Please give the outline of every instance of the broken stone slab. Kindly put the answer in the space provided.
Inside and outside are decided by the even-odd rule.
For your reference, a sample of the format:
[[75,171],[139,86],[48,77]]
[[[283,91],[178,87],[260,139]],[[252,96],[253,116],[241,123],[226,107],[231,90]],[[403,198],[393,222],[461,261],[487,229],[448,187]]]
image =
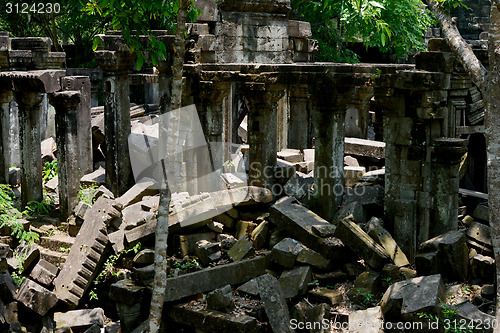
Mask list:
[[145,196],[149,196],[157,194],[159,186],[154,180],[147,178],[143,178],[131,188],[124,194],[120,197],[115,200],[117,204],[124,208],[140,201]]
[[28,308],[42,316],[43,316],[52,308],[56,305],[57,301],[56,295],[49,290],[45,288],[33,281],[28,278],[26,278],[23,282],[16,297],[16,300],[24,304]]
[[218,222],[213,221],[208,224],[207,223],[207,228],[217,233],[222,233],[224,230],[224,226],[223,224]]
[[253,246],[253,242],[251,241],[247,235],[245,235],[239,239],[236,243],[228,252],[228,256],[235,262],[245,259],[254,255],[255,255],[255,250]]
[[490,283],[494,281],[495,275],[495,261],[493,258],[479,254],[475,254],[471,261],[471,277],[475,279],[480,279],[484,283]]
[[17,91],[25,91],[45,93],[52,93],[61,90],[60,78],[66,75],[66,70],[32,70],[30,71],[24,71],[2,72],[0,74],[0,81],[6,86],[10,86]]
[[312,227],[312,231],[318,236],[322,238],[325,238],[334,236],[336,228],[336,226],[332,224],[328,225],[321,224],[323,225],[313,225]]
[[443,278],[450,281],[466,281],[468,273],[468,248],[466,244],[465,232],[462,229],[457,231],[451,231],[445,234],[433,238],[425,242],[420,245],[419,252],[415,259],[416,266],[420,274],[424,275],[428,275],[441,273]]
[[344,205],[340,207],[340,208],[336,213],[334,217],[334,221],[340,219],[350,216],[353,218],[356,223],[362,224],[366,223],[367,218],[368,214],[366,209],[361,202],[355,201]]
[[[40,247],[36,244],[30,244],[24,241],[16,248],[14,257],[12,257],[7,259],[8,265],[14,269],[23,272],[29,269],[34,266],[40,257]],[[23,257],[23,260],[18,259]]]
[[479,249],[480,250],[489,254],[493,252],[491,240],[491,231],[490,227],[484,224],[477,222],[472,222],[466,233],[468,245]]
[[346,155],[355,155],[362,156],[371,157],[379,159],[385,159],[385,150],[386,144],[383,142],[354,138],[345,138],[345,143],[344,147]]
[[292,298],[307,293],[308,285],[312,278],[312,269],[308,266],[300,266],[294,268],[291,270],[283,272],[279,279],[279,282],[283,291],[285,298]]
[[372,228],[368,234],[379,244],[383,247],[390,258],[396,265],[400,267],[409,265],[410,264],[406,256],[400,248],[387,230],[381,227]]
[[215,310],[221,312],[228,313],[234,310],[235,306],[233,302],[233,292],[231,287],[232,286],[228,285],[222,288],[217,289],[207,294],[206,300],[207,302],[207,309],[211,310]]
[[406,321],[418,321],[420,313],[424,312],[433,315],[438,315],[440,308],[440,301],[444,301],[446,298],[445,290],[440,275],[423,276],[394,283],[386,291],[381,301],[381,305],[382,311],[386,320],[398,320],[402,319]]
[[241,220],[236,222],[236,232],[235,236],[237,240],[246,235],[250,236],[253,231],[257,226],[257,224],[250,221],[243,221]]
[[[264,333],[264,329],[259,325],[254,317],[239,314],[239,315],[228,314],[211,310],[200,310],[190,307],[189,304],[180,304],[178,305],[169,306],[164,310],[167,318],[175,322],[186,325],[207,332],[232,333],[236,332],[245,333]],[[134,331],[136,333],[147,331],[147,325],[144,330]]]
[[113,193],[107,188],[104,186],[102,185],[98,187],[94,196],[94,197],[96,200],[100,197],[102,196],[108,199],[115,199],[115,197]]
[[101,167],[98,167],[100,168],[91,173],[83,176],[80,180],[80,183],[82,187],[94,186],[100,186],[105,184],[105,178],[106,180],[105,173],[105,169]]
[[146,248],[137,253],[132,260],[134,265],[141,266],[147,266],[154,263],[154,253],[155,253],[154,249],[148,249]]
[[352,202],[360,202],[364,206],[369,205],[373,205],[383,207],[384,201],[384,197],[385,191],[383,186],[377,185],[372,186],[360,186],[346,192],[344,200],[342,205],[346,205]]
[[131,332],[140,323],[141,303],[143,298],[145,287],[139,286],[129,279],[123,279],[111,285],[109,295],[110,299],[116,302],[116,307],[120,321],[121,330],[124,332]]
[[51,285],[59,270],[60,269],[56,266],[43,259],[40,259],[36,266],[33,269],[30,274],[30,278],[39,283],[48,287]]
[[125,231],[125,238],[129,246],[134,246],[139,242],[143,243],[149,240],[154,238],[156,229],[157,220],[155,219],[150,222],[137,227],[130,230]]
[[75,210],[75,215],[83,220],[85,219],[85,215],[87,211],[89,211],[92,206],[87,203],[80,201],[76,207]]
[[254,297],[258,296],[258,287],[256,279],[253,279],[243,284],[236,289],[238,292],[246,294]]
[[378,306],[364,310],[354,311],[349,314],[349,333],[384,333],[383,324],[383,320],[384,320],[381,308],[382,307]]
[[303,247],[301,243],[293,239],[289,238],[285,238],[273,247],[271,251],[271,257],[272,261],[286,268],[293,268],[297,257]]
[[165,296],[165,302],[177,300],[182,298],[209,291],[226,286],[246,282],[260,275],[265,274],[267,265],[267,259],[264,255],[253,259],[243,260],[235,263],[204,269],[204,270],[175,277],[168,279],[167,284],[167,288]]
[[346,188],[347,186],[346,190],[349,190],[362,178],[366,171],[366,167],[354,166],[345,166],[343,171],[344,175],[344,184]]
[[294,198],[288,197],[284,197],[276,202],[270,209],[270,213],[269,220],[281,228],[293,237],[308,247],[316,251],[325,257],[332,261],[340,262],[344,262],[352,256],[346,252],[346,248],[340,239],[334,237],[326,238],[322,238],[316,235],[312,230],[313,226],[322,225],[331,225],[331,224],[297,202]]
[[104,312],[102,308],[96,308],[92,309],[74,310],[66,312],[58,312],[54,313],[54,319],[56,326],[56,330],[65,326],[69,327],[73,331],[83,331],[89,328],[94,324],[102,328],[104,327]]
[[274,332],[292,333],[293,331],[290,327],[290,318],[285,296],[278,280],[270,274],[266,274],[257,278],[256,280],[260,297],[264,305],[265,311],[269,320],[269,324]]
[[284,191],[286,195],[296,198],[297,200],[301,200],[307,193],[313,184],[314,180],[313,174],[309,175],[299,172],[295,172],[293,176],[287,182],[284,187]]
[[307,295],[312,301],[320,303],[325,303],[331,306],[336,306],[342,303],[343,299],[342,293],[336,290],[332,290],[327,288],[316,288],[316,289],[309,291]]
[[[182,235],[179,235],[180,248],[183,256],[190,254],[194,254],[197,247],[197,243],[202,240],[210,241],[214,241],[217,237],[216,233],[212,232],[207,232],[203,233],[198,233]],[[217,239],[218,243],[222,241],[222,239]]]
[[125,234],[124,230],[118,230],[108,235],[109,241],[115,254],[117,254],[124,250],[125,250]]
[[339,220],[336,230],[335,236],[342,240],[349,248],[359,256],[364,259],[367,264],[374,269],[381,269],[389,259],[389,258],[385,250],[378,244],[356,224],[351,220],[347,218],[344,218]]
[[472,215],[473,218],[476,219],[484,221],[489,221],[489,210],[488,205],[480,204],[478,205],[477,205]]
[[113,201],[102,197],[95,202],[90,211],[86,214],[86,218],[72,246],[67,259],[61,271],[54,281],[54,292],[58,299],[73,307],[77,306],[81,297],[83,296],[95,277],[99,272],[98,268],[105,259],[104,252],[108,243],[107,228],[107,222],[111,220],[118,212],[112,205]]
[[156,218],[156,213],[140,210],[131,210],[125,209],[122,216],[121,220],[122,222],[119,227],[120,229],[129,230],[133,229],[139,226],[149,223]]
[[295,149],[283,149],[277,153],[278,158],[291,163],[303,162],[303,156],[300,151],[301,150]]
[[476,306],[467,301],[461,303],[456,305],[457,317],[456,316],[457,323],[465,322],[464,327],[474,327],[474,332],[481,333],[492,333],[495,325],[495,317],[485,313],[479,310]]
[[325,258],[321,255],[315,251],[303,246],[296,258],[297,262],[315,267],[319,269],[325,269],[329,266],[330,262],[330,261]]

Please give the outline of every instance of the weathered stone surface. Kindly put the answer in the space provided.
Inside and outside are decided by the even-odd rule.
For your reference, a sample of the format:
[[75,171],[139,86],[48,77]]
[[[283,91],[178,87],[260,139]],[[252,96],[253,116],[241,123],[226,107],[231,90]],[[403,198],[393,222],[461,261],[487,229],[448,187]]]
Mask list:
[[[178,305],[170,306],[165,309],[166,316],[172,321],[200,329],[201,330],[210,332],[231,333],[237,332],[246,333],[263,332],[257,323],[257,320],[253,317],[245,315],[235,315],[223,313],[211,310],[200,310],[194,309],[186,304],[182,304]],[[146,328],[140,331],[148,330]]]
[[313,225],[312,227],[312,231],[318,236],[322,238],[325,238],[334,236],[336,228],[336,226],[332,224],[330,225],[320,224],[322,225]]
[[125,231],[125,238],[130,246],[134,246],[140,242],[142,243],[154,237],[156,228],[156,220],[152,220],[150,223],[144,224],[138,227]]
[[45,163],[51,162],[56,159],[54,153],[56,150],[56,142],[54,138],[53,137],[49,137],[41,142],[42,163],[45,165]]
[[56,305],[57,301],[57,297],[52,292],[33,281],[28,278],[26,278],[21,286],[16,298],[20,302],[30,309],[42,316],[44,316],[50,309]]
[[125,209],[124,211],[123,209],[122,222],[124,222],[120,225],[119,229],[129,230],[133,229],[144,224],[150,223],[156,217],[156,213],[140,210],[131,209],[133,210]]
[[238,240],[239,239],[245,235],[250,236],[253,231],[257,226],[257,224],[250,221],[243,221],[241,220],[236,222],[236,232],[235,236]]
[[76,216],[82,219],[82,220],[85,219],[85,215],[88,210],[90,210],[91,207],[92,206],[82,201],[80,201],[76,207],[75,210],[75,216]]
[[46,286],[50,286],[57,274],[59,269],[54,265],[50,263],[43,259],[41,259],[33,269],[31,272],[30,277],[34,280]]
[[73,307],[77,306],[81,298],[94,278],[99,272],[98,268],[105,259],[103,255],[108,242],[108,238],[106,228],[106,223],[114,216],[118,213],[112,206],[112,201],[101,197],[94,204],[91,210],[87,213],[86,218],[72,246],[68,257],[60,273],[54,281],[54,292],[58,298]]
[[381,301],[382,311],[386,320],[397,320],[402,319],[406,321],[417,321],[419,317],[418,314],[422,312],[436,315],[439,311],[440,301],[446,299],[445,290],[440,275],[433,275],[415,278],[395,283],[388,288]]
[[339,220],[336,231],[335,236],[342,240],[348,247],[365,260],[366,263],[371,267],[375,269],[379,269],[387,262],[389,258],[385,250],[379,245],[367,234],[360,227],[350,220],[346,218]]
[[256,279],[253,279],[243,284],[239,287],[237,289],[238,292],[253,296],[258,296],[259,293]]
[[131,188],[124,194],[116,200],[117,204],[124,208],[140,201],[144,196],[148,196],[153,195],[158,193],[158,185],[153,179],[143,178]]
[[384,193],[384,187],[378,185],[373,186],[366,186],[358,187],[352,190],[348,190],[343,201],[343,205],[346,205],[352,202],[358,201],[364,206],[369,205],[373,205],[383,207]]
[[207,223],[207,228],[211,230],[212,231],[219,233],[222,233],[224,229],[224,225],[223,224],[218,222],[213,221],[208,224]]
[[115,254],[119,253],[125,249],[125,234],[124,230],[118,230],[108,235],[109,241]]
[[304,246],[300,251],[296,258],[296,261],[305,264],[321,269],[325,269],[329,266],[330,262],[329,260],[328,260],[318,253]]
[[228,256],[236,262],[249,257],[255,254],[255,249],[254,249],[252,241],[250,240],[248,236],[245,235],[239,239],[236,243],[228,252]]
[[321,304],[313,306],[305,302],[300,302],[293,307],[291,311],[291,316],[292,318],[290,323],[292,329],[298,329],[303,328],[307,330],[312,333],[328,333],[329,325],[324,325],[324,320],[327,316],[329,311],[329,306],[325,304]]
[[417,269],[421,275],[428,275],[441,273],[444,279],[451,281],[466,281],[468,270],[468,248],[466,244],[466,239],[464,231],[452,231],[442,235],[433,238],[421,244],[418,255],[416,257],[415,261]]
[[349,333],[383,333],[383,316],[382,311],[380,306],[376,306],[365,310],[354,311],[349,314]]
[[73,331],[83,331],[89,328],[95,324],[102,328],[104,325],[104,313],[103,309],[99,308],[92,309],[75,310],[62,313],[63,312],[58,312],[54,313],[54,320],[56,324],[56,329],[66,326],[70,327]]
[[360,201],[355,201],[344,205],[340,207],[335,216],[334,220],[341,219],[351,215],[355,222],[361,224],[366,223],[367,217],[367,212],[365,208]]
[[269,274],[265,274],[256,279],[260,297],[263,303],[271,327],[274,332],[281,332],[285,333],[289,332],[293,332],[289,325],[290,321],[288,308],[285,296],[278,280]]
[[316,302],[330,304],[328,305],[334,306],[339,305],[343,300],[343,298],[342,293],[336,290],[333,290],[325,288],[317,288],[308,292],[308,295],[310,299],[315,301]]
[[305,245],[333,261],[337,261],[341,262],[347,260],[349,256],[346,255],[346,249],[343,243],[337,238],[323,238],[319,237],[313,232],[312,227],[319,225],[332,225],[314,213],[301,205],[293,198],[286,197],[277,201],[271,208],[269,220],[277,225]]
[[271,251],[271,259],[282,266],[288,268],[293,268],[296,258],[300,252],[303,247],[303,245],[295,240],[290,238],[285,238],[273,247]]
[[[212,232],[207,232],[205,233],[197,233],[193,234],[179,235],[179,239],[181,251],[184,256],[190,254],[194,254],[197,247],[197,243],[202,240],[210,241],[214,241],[218,235]],[[222,242],[223,239],[217,239],[218,242]],[[233,242],[236,242],[235,238]],[[220,236],[220,238],[224,236]],[[235,237],[230,236],[233,238]]]
[[217,17],[218,11],[217,4],[216,0],[195,0],[195,6],[201,10],[202,15],[197,17],[197,22],[216,22],[218,19],[218,15]]
[[97,185],[97,186],[104,185],[106,180],[105,175],[105,169],[101,167],[100,168],[93,172],[89,174],[85,175],[80,179],[80,183],[82,186],[86,186]]
[[279,282],[286,298],[292,298],[306,293],[308,288],[308,284],[311,280],[312,276],[312,272],[310,266],[300,266],[288,271],[283,272],[279,279]]
[[368,234],[379,244],[383,247],[390,258],[397,266],[406,266],[410,264],[406,256],[399,247],[388,231],[381,227],[373,228]]
[[484,221],[489,221],[489,209],[487,205],[478,204],[473,213],[472,217],[475,219],[478,219]]
[[381,283],[380,278],[380,273],[368,270],[359,275],[356,279],[354,283],[354,287],[358,289],[362,289],[366,292],[370,293],[374,295],[378,294],[379,288]]
[[231,287],[232,286],[228,285],[222,288],[217,289],[207,294],[206,300],[207,302],[207,309],[215,310],[218,311],[228,313],[234,310],[235,306],[233,302],[233,292]]
[[253,259],[245,260],[235,263],[205,269],[201,271],[188,274],[168,279],[165,300],[166,302],[176,300],[199,293],[214,290],[214,288],[220,288],[229,284],[231,285],[246,282],[253,278],[264,274],[267,266],[267,260],[264,256]]

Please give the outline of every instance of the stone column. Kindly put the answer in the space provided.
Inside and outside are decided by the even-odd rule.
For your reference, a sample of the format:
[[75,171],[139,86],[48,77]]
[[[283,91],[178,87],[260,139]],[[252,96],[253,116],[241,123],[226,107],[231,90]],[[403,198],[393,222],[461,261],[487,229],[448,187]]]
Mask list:
[[206,140],[209,144],[213,142],[218,144],[209,145],[212,159],[213,170],[221,170],[224,162],[224,154],[223,145],[226,144],[223,140],[223,111],[223,102],[230,92],[230,83],[226,82],[201,81],[199,85],[200,91],[201,104],[198,109],[198,113],[200,114],[200,119]]
[[56,136],[58,151],[59,197],[61,211],[61,218],[67,219],[75,207],[78,202],[78,194],[81,175],[80,164],[79,162],[81,157],[80,152],[78,113],[81,96],[79,91],[66,91],[62,92],[57,92],[50,96],[50,102],[55,107],[56,113]]
[[351,97],[354,87],[349,88],[338,85],[333,81],[328,80],[327,82],[319,82],[311,86],[314,103],[314,126],[316,130],[315,137],[315,158],[314,173],[315,181],[312,194],[312,204],[315,211],[322,217],[328,220],[332,220],[337,209],[341,205],[344,191],[344,126],[347,104]]
[[0,137],[2,141],[0,145],[0,183],[7,184],[9,183],[10,153],[10,129],[11,125],[10,120],[10,103],[12,99],[12,91],[0,90]]
[[25,91],[15,91],[14,96],[19,109],[19,125],[20,139],[21,161],[21,183],[22,189],[21,193],[22,203],[22,207],[26,206],[28,202],[33,201],[41,202],[43,200],[42,183],[42,171],[40,125],[40,116],[43,111],[43,105],[44,93]]
[[345,133],[347,137],[351,137],[367,139],[368,135],[369,118],[370,104],[370,100],[373,96],[373,87],[367,86],[359,86],[355,88],[354,94],[347,111],[345,127]]
[[311,130],[312,126],[311,107],[311,102],[308,85],[289,85],[290,101],[290,115],[288,133],[288,148],[304,150],[302,149],[312,148],[312,141]]
[[126,192],[133,184],[133,177],[128,146],[128,139],[131,132],[130,104],[129,95],[129,82],[128,78],[129,70],[134,63],[134,59],[128,51],[95,51],[97,63],[103,71],[105,105],[104,105],[106,136],[105,134],[106,152],[106,184],[115,196],[120,196]]
[[248,120],[248,139],[250,147],[249,156],[249,185],[264,187],[271,189],[274,183],[274,171],[277,161],[277,119],[278,103],[284,94],[285,90],[285,86],[280,84],[246,83],[243,85],[244,97],[248,102],[249,109]]
[[434,198],[431,213],[431,218],[432,224],[429,230],[429,237],[431,238],[446,233],[446,232],[458,229],[458,213],[459,169],[462,157],[467,151],[467,140],[451,138],[439,138],[433,140],[434,151],[431,155],[432,163],[432,180],[433,188],[432,195]]
[[62,78],[61,83],[63,90],[80,92],[80,102],[77,107],[76,117],[77,127],[76,134],[77,132],[79,171],[80,177],[93,171],[93,159],[91,113],[91,85],[90,78],[86,76],[71,76]]

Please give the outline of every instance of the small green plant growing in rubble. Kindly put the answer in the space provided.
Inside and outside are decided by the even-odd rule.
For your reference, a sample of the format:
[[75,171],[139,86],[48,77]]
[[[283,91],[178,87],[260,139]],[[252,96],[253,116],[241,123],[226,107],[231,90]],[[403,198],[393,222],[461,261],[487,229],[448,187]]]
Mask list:
[[141,247],[141,243],[137,243],[134,247],[129,249],[123,250],[116,254],[109,256],[107,260],[105,261],[103,269],[99,274],[94,280],[94,287],[90,290],[89,295],[90,300],[98,300],[97,289],[97,285],[105,279],[109,275],[116,277],[119,275],[115,268],[116,263],[121,256],[127,254],[131,252],[138,253]]
[[[443,317],[441,320],[440,316],[426,313],[418,313],[419,318],[423,318],[439,322],[439,327],[444,327],[446,333],[472,333],[474,332],[471,327],[464,322],[457,320],[457,314],[458,312],[456,306],[451,305],[447,304],[440,300],[441,306],[441,310]],[[474,320],[470,323],[474,326]]]
[[203,269],[199,264],[196,258],[191,258],[184,262],[184,263],[176,261],[173,262],[172,267],[175,268],[183,270],[201,270]]
[[29,216],[38,216],[42,215],[49,214],[52,209],[51,204],[53,202],[47,202],[46,199],[45,199],[40,202],[36,201],[29,201],[26,207],[25,214]]
[[99,187],[95,184],[92,184],[85,188],[80,185],[80,190],[78,194],[78,200],[88,204],[92,205],[94,200],[96,189]]
[[376,305],[376,302],[373,294],[364,290],[364,289],[360,289],[362,288],[356,290],[359,295],[359,304],[365,308],[367,308],[372,307]]
[[57,162],[57,160],[53,160],[53,161],[45,163],[44,168],[42,173],[42,177],[43,183],[45,183],[49,181],[58,175]]
[[60,252],[66,252],[66,253],[70,252],[70,249],[72,248],[67,247],[69,248],[61,247],[59,249]]

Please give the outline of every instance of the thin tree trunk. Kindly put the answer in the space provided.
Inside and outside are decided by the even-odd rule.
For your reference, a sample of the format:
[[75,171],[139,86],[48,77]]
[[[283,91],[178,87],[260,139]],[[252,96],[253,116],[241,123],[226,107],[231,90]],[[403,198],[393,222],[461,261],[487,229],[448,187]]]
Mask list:
[[487,70],[476,57],[471,47],[462,37],[449,13],[443,9],[443,3],[439,3],[433,0],[425,0],[429,8],[436,18],[441,26],[442,32],[450,48],[467,72],[472,80],[483,94],[485,96],[487,81],[486,83]]
[[[171,196],[170,190],[168,186],[166,169],[164,161],[162,162],[163,176],[163,181],[160,192],[160,201],[158,213],[156,233],[155,256],[155,273],[151,304],[149,320],[149,333],[156,333],[160,330],[161,319],[167,284],[167,255],[168,223],[169,211]],[[182,99],[182,83],[185,46],[186,16],[187,16],[188,0],[179,0],[179,10],[177,16],[177,24],[174,51],[174,57],[172,69],[173,72],[171,110],[177,109],[181,107]],[[163,131],[160,130],[160,140],[165,140],[162,136]],[[168,145],[177,144],[174,142],[168,142]],[[161,109],[166,111],[166,108]]]
[[[488,106],[486,119],[488,160],[488,189],[489,217],[496,268],[496,277],[497,285],[500,286],[500,215],[497,213],[500,212],[500,137],[498,133],[500,132],[500,13],[499,8],[500,4],[500,0],[493,0],[491,8],[489,38],[489,58],[490,68],[488,80],[488,93],[485,95],[488,100]],[[500,290],[497,286],[497,298],[496,321],[500,322]],[[500,332],[500,327],[496,327],[494,332]]]

